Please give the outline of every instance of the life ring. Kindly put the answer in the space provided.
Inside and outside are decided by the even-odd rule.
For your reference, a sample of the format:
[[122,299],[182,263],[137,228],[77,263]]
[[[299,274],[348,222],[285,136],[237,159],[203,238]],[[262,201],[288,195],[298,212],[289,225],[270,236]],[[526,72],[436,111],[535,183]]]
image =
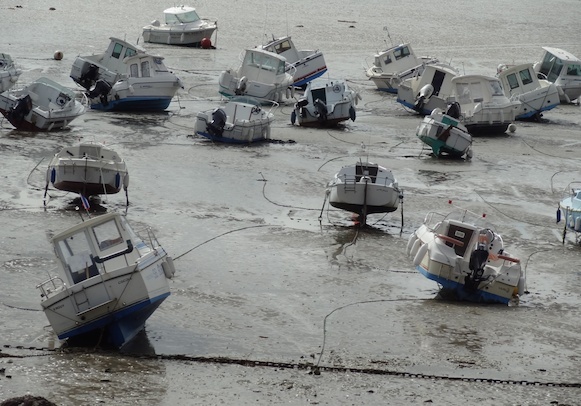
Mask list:
[[500,259],[502,259],[510,262],[519,263],[521,262],[520,259],[510,257],[505,255],[499,254],[498,257]]
[[442,240],[450,243],[457,246],[462,247],[464,246],[464,243],[461,241],[451,237],[444,235],[440,234],[436,234],[436,237],[442,239]]

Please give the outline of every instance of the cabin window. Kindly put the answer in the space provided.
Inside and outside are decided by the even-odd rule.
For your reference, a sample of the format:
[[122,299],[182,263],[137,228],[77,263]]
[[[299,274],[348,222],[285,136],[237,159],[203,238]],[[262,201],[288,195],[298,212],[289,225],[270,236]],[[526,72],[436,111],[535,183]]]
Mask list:
[[277,54],[279,54],[291,49],[291,46],[289,41],[284,41],[279,44],[275,45],[275,47],[274,47]]
[[566,75],[571,76],[581,76],[581,64],[571,64],[573,65],[568,65],[567,68]]
[[507,75],[507,80],[509,84],[511,90],[519,87],[518,79],[517,78],[516,74],[512,73],[514,74],[511,74]]
[[195,10],[192,10],[184,13],[174,14],[165,14],[165,22],[168,24],[190,23],[201,19]]
[[112,57],[119,59],[120,56],[123,49],[123,45],[122,44],[116,43],[114,46],[113,52],[112,53]]
[[60,252],[60,256],[64,264],[66,264],[66,269],[70,275],[71,283],[75,284],[98,274],[98,271],[92,256],[89,242],[84,230],[58,242],[57,247]]
[[410,55],[410,52],[408,47],[406,46],[399,48],[394,51],[394,55],[396,60],[398,60]]
[[137,54],[136,50],[135,50],[131,48],[127,48],[126,52],[125,53],[125,58],[127,58],[133,56]]
[[144,61],[142,62],[141,63],[141,67],[142,77],[150,77],[150,66],[149,61]]
[[563,67],[563,63],[561,59],[555,58],[555,61],[547,77],[548,81],[555,82],[559,76]]
[[94,227],[93,228],[93,232],[98,245],[100,250],[104,251],[117,246],[123,243],[123,240],[116,223],[114,219],[107,222]]
[[529,69],[524,69],[526,70],[521,70],[519,73],[522,82],[524,86],[533,82],[533,80]]
[[138,71],[138,64],[136,63],[130,65],[130,76],[133,77],[137,77],[139,76]]
[[498,81],[491,81],[489,82],[490,86],[491,94],[493,96],[503,96],[504,94],[504,92],[501,83]]

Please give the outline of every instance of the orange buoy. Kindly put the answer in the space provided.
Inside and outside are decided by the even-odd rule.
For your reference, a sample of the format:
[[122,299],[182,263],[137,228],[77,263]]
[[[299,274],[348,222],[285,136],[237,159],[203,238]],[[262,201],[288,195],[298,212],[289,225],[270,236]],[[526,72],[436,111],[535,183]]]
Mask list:
[[201,40],[201,47],[204,49],[210,49],[212,47],[212,43],[210,39],[206,37]]

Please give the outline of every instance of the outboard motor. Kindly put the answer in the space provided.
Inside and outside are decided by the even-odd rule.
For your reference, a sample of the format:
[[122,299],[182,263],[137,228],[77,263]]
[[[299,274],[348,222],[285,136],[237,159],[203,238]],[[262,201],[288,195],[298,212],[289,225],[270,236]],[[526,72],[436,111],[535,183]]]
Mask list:
[[495,238],[495,234],[490,230],[481,230],[478,236],[478,244],[476,249],[471,254],[469,262],[469,269],[472,271],[470,275],[466,275],[464,281],[464,289],[471,292],[476,291],[481,282],[486,281],[489,277],[483,277],[484,272],[484,268],[489,258],[490,251],[493,247],[493,241]]
[[211,135],[217,137],[221,137],[223,133],[227,118],[226,112],[222,109],[218,108],[212,112],[212,121],[207,124],[207,132]]
[[457,102],[453,102],[448,105],[447,110],[445,114],[451,117],[456,119],[460,119],[461,112],[461,108],[459,103]]
[[99,77],[99,67],[93,64],[90,64],[86,72],[82,73],[77,82],[88,91],[97,81]]
[[430,98],[434,91],[434,87],[430,84],[427,84],[421,88],[419,92],[419,96],[416,101],[414,105],[414,110],[420,112],[421,112],[423,108],[426,101]]
[[308,99],[304,98],[302,98],[296,103],[295,108],[298,108],[300,113],[301,117],[305,118],[307,115],[307,110],[304,108],[309,104]]
[[10,122],[21,123],[25,116],[29,114],[33,107],[32,100],[29,94],[19,99],[13,107],[12,107],[8,113],[8,118]]
[[93,89],[86,94],[91,99],[98,97],[103,105],[107,105],[108,103],[107,96],[112,88],[110,84],[102,79],[97,80]]
[[317,116],[319,121],[323,122],[327,121],[327,117],[328,111],[326,106],[324,102],[320,99],[316,99],[314,103],[315,108]]

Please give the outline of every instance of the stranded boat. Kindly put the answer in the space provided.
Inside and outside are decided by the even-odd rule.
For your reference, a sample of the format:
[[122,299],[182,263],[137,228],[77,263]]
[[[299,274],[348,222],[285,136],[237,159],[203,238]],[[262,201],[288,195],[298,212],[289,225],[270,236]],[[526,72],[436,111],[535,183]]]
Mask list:
[[67,88],[47,78],[41,77],[29,85],[20,89],[11,89],[0,94],[0,112],[17,130],[32,131],[44,131],[61,130],[67,127],[76,118],[83,114],[86,109],[83,103],[77,100],[74,92]]
[[174,74],[168,70],[163,61],[163,57],[149,54],[141,47],[130,44],[125,41],[112,37],[109,46],[104,53],[94,55],[77,57],[73,64],[70,76],[74,81],[87,90],[87,95],[92,109],[111,111],[160,111],[167,108],[177,91],[182,85],[180,79]]
[[563,103],[570,103],[581,96],[581,60],[575,56],[568,52],[558,48],[548,47],[543,47],[544,50],[541,61],[534,64],[534,69],[540,78],[545,79],[555,84],[559,92],[560,100]]
[[195,129],[195,133],[214,141],[228,143],[245,144],[262,141],[270,139],[271,125],[274,120],[274,108],[279,104],[273,103],[272,107],[268,110],[261,108],[259,101],[250,98],[238,97],[232,99],[220,108],[199,112],[196,117]]
[[469,159],[473,157],[472,146],[472,137],[465,126],[460,122],[458,118],[444,113],[436,107],[429,116],[426,116],[417,128],[416,134],[419,139],[431,147],[435,156],[447,155],[453,157],[460,157],[464,156]]
[[268,43],[261,48],[265,50],[283,56],[288,64],[287,71],[294,67],[293,81],[293,85],[297,87],[305,86],[309,82],[323,75],[327,70],[326,63],[322,51],[318,50],[298,50],[289,36],[278,38],[274,38]]
[[49,163],[46,175],[46,183],[44,200],[46,205],[46,196],[50,185],[59,190],[77,193],[86,198],[104,194],[117,194],[123,187],[127,197],[127,190],[129,182],[129,174],[125,163],[116,152],[102,144],[91,142],[83,142],[77,145],[66,147],[56,154]]
[[497,70],[497,76],[501,81],[506,96],[513,100],[517,100],[521,103],[520,108],[515,115],[516,119],[540,118],[543,111],[548,111],[560,104],[559,93],[555,84],[543,79],[539,80],[536,75],[532,64],[523,64],[514,66],[500,65]]
[[205,38],[209,42],[212,35],[217,28],[217,22],[206,19],[200,18],[195,8],[184,5],[170,8],[163,10],[164,20],[164,24],[155,19],[150,25],[143,27],[142,35],[145,42],[173,45],[194,46],[205,46],[202,42]]
[[375,213],[389,213],[397,210],[400,202],[403,198],[403,192],[398,188],[398,183],[391,170],[371,162],[357,162],[356,164],[343,167],[326,186],[326,197],[329,201],[330,205],[336,208],[358,214],[360,218],[361,224],[366,224],[367,215]]
[[21,69],[17,68],[14,63],[10,55],[4,53],[0,53],[0,93],[10,89],[17,81],[22,72]]
[[300,126],[319,126],[324,127],[333,126],[341,122],[349,120],[355,121],[356,117],[356,112],[355,107],[360,97],[358,93],[348,87],[347,82],[342,80],[336,80],[326,81],[319,80],[308,83],[303,96],[295,104],[294,109],[291,114],[291,123],[295,124],[296,120]]
[[374,55],[374,62],[365,72],[367,77],[374,82],[378,90],[385,91],[397,94],[399,85],[402,81],[415,75],[421,75],[426,65],[438,62],[437,58],[427,57],[417,57],[409,43],[404,43],[389,48]]
[[271,52],[256,48],[245,50],[241,65],[236,69],[229,69],[220,73],[219,80],[219,93],[226,97],[245,96],[256,98],[269,103],[273,101],[280,103],[284,96],[287,100],[294,96],[293,85],[295,68],[287,65],[286,58]]
[[442,286],[441,293],[464,301],[508,304],[512,299],[517,299],[525,293],[525,276],[520,264],[520,260],[514,257],[504,250],[503,239],[492,228],[476,215],[466,210],[461,210],[444,216],[433,212],[428,213],[422,225],[410,236],[407,246],[407,253],[413,260],[413,264],[421,274]]
[[132,229],[125,216],[118,213],[109,213],[87,220],[56,235],[52,239],[58,265],[57,274],[37,286],[41,293],[41,305],[49,322],[59,339],[82,345],[99,339],[99,344],[121,348],[143,329],[146,321],[158,307],[170,294],[168,281],[175,272],[172,259],[158,241],[152,231],[148,228],[145,241]]

